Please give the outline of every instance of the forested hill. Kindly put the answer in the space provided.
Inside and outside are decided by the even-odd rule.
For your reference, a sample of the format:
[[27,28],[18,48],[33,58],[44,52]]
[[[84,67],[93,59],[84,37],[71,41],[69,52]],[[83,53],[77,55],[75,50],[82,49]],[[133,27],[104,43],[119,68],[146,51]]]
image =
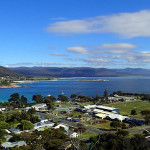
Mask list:
[[62,77],[112,77],[129,76],[150,76],[150,69],[133,68],[119,69],[114,69],[98,68],[80,67],[68,68],[50,67],[19,67],[17,68],[8,68],[11,69],[11,70],[21,74],[32,76],[45,76]]
[[24,76],[11,70],[7,68],[0,66],[0,77],[4,77],[8,76],[11,77],[21,77]]

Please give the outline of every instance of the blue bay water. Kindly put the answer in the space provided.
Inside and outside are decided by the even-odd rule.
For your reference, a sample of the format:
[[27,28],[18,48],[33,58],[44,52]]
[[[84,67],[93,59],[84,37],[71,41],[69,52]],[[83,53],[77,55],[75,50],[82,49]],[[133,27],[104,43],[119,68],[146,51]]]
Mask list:
[[30,83],[25,83],[22,85],[26,85],[30,87],[9,88],[5,89],[0,89],[0,101],[8,101],[8,98],[9,100],[11,94],[16,93],[16,92],[27,97],[29,102],[32,102],[32,95],[36,94],[40,94],[43,96],[52,95],[56,97],[64,91],[64,95],[70,96],[71,94],[75,94],[79,93],[83,95],[90,96],[94,96],[99,93],[99,96],[102,96],[105,89],[107,89],[107,90],[109,94],[115,91],[116,91],[120,90],[124,92],[137,93],[142,93],[149,94],[150,92],[150,77],[97,77],[97,79],[101,79],[110,80],[108,81],[80,81],[78,80],[85,79],[91,79],[89,78],[62,78],[58,80],[54,81],[37,81]]

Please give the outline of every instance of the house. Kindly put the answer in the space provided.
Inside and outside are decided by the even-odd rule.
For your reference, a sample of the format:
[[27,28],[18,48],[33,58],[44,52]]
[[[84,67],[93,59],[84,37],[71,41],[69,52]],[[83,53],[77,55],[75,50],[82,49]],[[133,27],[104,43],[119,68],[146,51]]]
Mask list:
[[4,136],[6,140],[6,141],[10,141],[8,140],[14,136],[7,134],[9,135]]
[[101,106],[97,106],[96,109],[99,109],[105,111],[114,113],[119,114],[120,112],[121,111],[117,108],[116,108],[105,106],[99,105]]
[[18,141],[16,142],[6,142],[2,144],[2,147],[6,148],[10,148],[16,146],[21,147],[19,146],[27,145],[25,141]]
[[75,138],[79,137],[79,134],[76,132],[69,131],[68,136],[71,138]]
[[0,111],[5,111],[7,109],[5,108],[0,108]]
[[99,114],[101,113],[95,115],[95,116],[102,119],[106,118],[107,115],[105,114]]
[[26,107],[25,110],[27,111],[33,107]]
[[61,127],[63,127],[65,131],[67,131],[68,133],[69,127],[63,124],[60,124],[55,127],[53,128],[57,129]]
[[48,122],[48,119],[44,118],[40,118],[40,122]]
[[16,128],[12,128],[8,130],[12,133],[19,134],[21,132],[20,129]]
[[42,128],[47,127],[53,127],[54,125],[54,123],[48,121],[46,122],[39,122],[34,124],[34,129]]
[[117,120],[122,122],[124,120],[129,119],[129,117],[120,115],[118,114],[111,114],[107,117],[113,120]]
[[41,103],[39,104],[33,105],[32,108],[33,108],[37,111],[43,111],[47,110],[47,105],[45,103]]

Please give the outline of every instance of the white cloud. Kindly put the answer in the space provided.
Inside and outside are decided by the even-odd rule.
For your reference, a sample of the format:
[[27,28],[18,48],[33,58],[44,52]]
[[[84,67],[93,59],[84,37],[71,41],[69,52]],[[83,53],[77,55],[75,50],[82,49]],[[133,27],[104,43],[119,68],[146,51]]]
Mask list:
[[64,66],[71,65],[66,63],[52,62],[43,62],[45,63],[39,62],[38,65],[43,66],[62,66],[66,65]]
[[126,43],[118,43],[114,44],[104,44],[98,47],[101,49],[132,49],[139,48],[137,46],[132,44]]
[[35,64],[31,62],[22,62],[20,63],[8,64],[5,66],[9,67],[22,66],[31,66]]
[[106,59],[102,58],[88,58],[84,59],[84,61],[89,62],[93,62],[96,63],[94,62],[99,63],[106,63],[110,62]]
[[66,54],[60,53],[52,53],[49,55],[56,56],[68,56]]
[[86,18],[82,20],[81,20],[59,21],[49,25],[50,26],[46,29],[48,33],[49,32],[50,32],[62,34],[75,34],[94,33],[114,33],[128,38],[139,37],[149,37],[150,35],[150,10],[142,10],[142,11],[130,13],[122,13],[111,15],[105,16],[101,16],[90,18]]
[[67,48],[67,51],[70,52],[74,53],[81,54],[85,55],[88,54],[88,50],[86,48],[79,46],[74,46],[76,47],[71,47]]

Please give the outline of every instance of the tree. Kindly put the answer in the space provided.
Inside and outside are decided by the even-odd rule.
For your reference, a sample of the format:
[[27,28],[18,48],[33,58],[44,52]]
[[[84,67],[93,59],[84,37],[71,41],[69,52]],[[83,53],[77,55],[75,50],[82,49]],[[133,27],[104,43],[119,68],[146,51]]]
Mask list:
[[104,93],[104,97],[107,98],[108,97],[108,93],[106,89],[105,89]]
[[63,95],[58,95],[58,99],[63,102],[68,102],[69,100],[67,96]]
[[140,112],[142,116],[143,115],[150,115],[150,110],[144,110]]
[[37,103],[43,103],[43,98],[41,94],[37,94],[32,96],[32,100],[36,102]]
[[33,123],[35,123],[40,122],[40,120],[38,116],[31,115],[30,117],[30,121]]
[[57,99],[53,96],[47,96],[45,97],[44,98],[44,103],[48,103],[46,102],[50,100],[53,102]]
[[125,130],[119,130],[115,133],[118,135],[126,136],[129,135],[129,132]]
[[35,114],[36,112],[35,108],[31,107],[28,111],[27,113],[31,115]]
[[70,97],[72,100],[76,100],[74,99],[78,96],[75,94],[71,94]]
[[8,134],[5,130],[1,129],[0,130],[0,142],[2,142],[6,139],[5,138],[4,136]]
[[150,115],[145,115],[144,120],[145,118],[145,122],[148,126],[150,123]]
[[149,146],[148,140],[143,136],[138,134],[135,134],[137,135],[133,135],[135,136],[131,138],[130,141],[131,144],[133,148],[133,150],[148,150]]
[[52,101],[53,100],[48,99],[44,102],[46,102],[47,108],[49,110],[54,110],[55,109],[54,104]]
[[112,121],[110,124],[111,127],[117,129],[117,128],[121,127],[121,123],[117,121]]
[[22,130],[29,130],[33,129],[34,126],[32,122],[31,124],[31,122],[26,120],[22,120],[21,122]]
[[8,129],[9,128],[9,124],[5,122],[1,121],[0,122],[0,129]]
[[136,110],[131,110],[131,115],[137,115]]
[[23,105],[27,104],[27,99],[23,94],[20,99],[20,103]]
[[9,96],[12,97],[8,100],[9,102],[18,103],[19,103],[19,94],[17,93],[15,93]]

